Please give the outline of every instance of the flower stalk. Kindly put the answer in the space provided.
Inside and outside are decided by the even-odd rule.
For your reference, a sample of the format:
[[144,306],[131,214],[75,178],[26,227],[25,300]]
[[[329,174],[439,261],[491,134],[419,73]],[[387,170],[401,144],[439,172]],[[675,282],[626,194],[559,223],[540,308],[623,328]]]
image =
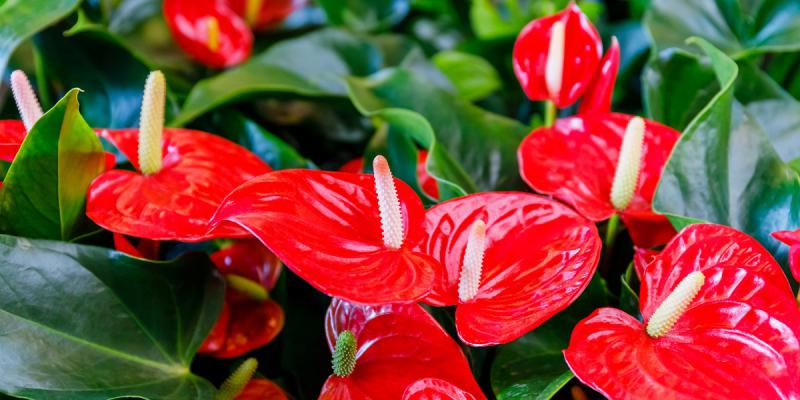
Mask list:
[[624,211],[630,203],[634,195],[639,178],[645,130],[645,123],[643,119],[639,117],[635,117],[630,120],[625,130],[620,150],[620,153],[613,180],[610,196],[611,203],[617,211]]
[[20,70],[16,70],[11,73],[10,80],[12,93],[24,125],[28,132],[36,122],[43,114],[41,107],[34,91],[25,73]]
[[336,342],[332,359],[332,364],[333,372],[336,376],[343,377],[349,376],[355,368],[356,361],[357,345],[356,339],[353,333],[349,330],[345,330],[339,334]]
[[466,302],[474,298],[477,294],[479,288],[483,265],[486,242],[486,225],[484,221],[480,220],[476,220],[471,226],[465,250],[458,287],[459,301]]
[[215,397],[215,400],[234,400],[245,388],[258,367],[258,361],[254,358],[248,358],[224,381]]

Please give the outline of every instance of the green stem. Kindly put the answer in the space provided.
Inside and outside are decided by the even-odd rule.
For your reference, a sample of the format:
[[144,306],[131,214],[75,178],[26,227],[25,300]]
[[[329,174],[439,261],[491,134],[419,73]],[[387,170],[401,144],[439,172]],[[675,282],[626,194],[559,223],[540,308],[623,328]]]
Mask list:
[[46,71],[40,48],[34,44],[32,47],[33,51],[33,57],[35,73],[36,84],[39,94],[39,100],[43,110],[47,111],[52,105],[50,94],[48,89]]
[[608,221],[606,229],[604,242],[606,249],[610,252],[614,245],[615,240],[618,232],[619,220],[619,214],[614,214]]
[[553,126],[556,118],[557,113],[557,109],[555,105],[552,101],[548,100],[545,103],[545,107],[544,126],[549,127]]

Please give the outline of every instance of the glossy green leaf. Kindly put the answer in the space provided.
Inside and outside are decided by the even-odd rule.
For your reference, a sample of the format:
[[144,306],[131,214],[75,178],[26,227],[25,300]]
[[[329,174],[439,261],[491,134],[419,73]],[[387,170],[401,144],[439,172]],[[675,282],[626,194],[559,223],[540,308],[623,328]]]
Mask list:
[[408,13],[410,8],[409,0],[319,0],[318,2],[325,12],[329,23],[336,25],[342,25],[354,30],[364,32],[385,29],[401,21]]
[[[435,162],[430,157],[427,170],[441,182],[454,184],[467,192],[497,190],[511,190],[525,188],[519,177],[516,155],[517,148],[524,135],[528,133],[528,128],[516,121],[484,110],[456,97],[452,94],[434,86],[421,77],[407,70],[399,68],[385,71],[367,79],[355,78],[348,79],[351,98],[358,108],[367,115],[388,108],[402,108],[414,111],[426,119],[433,131],[431,140],[424,140],[425,129],[408,129],[409,134],[415,130],[420,137],[414,137],[418,144],[437,154]],[[456,195],[457,190],[442,199]],[[440,163],[438,167],[432,167],[433,162]],[[449,173],[441,174],[446,167]],[[441,146],[442,151],[437,150],[436,146]]]
[[539,327],[514,342],[500,346],[492,367],[491,383],[498,400],[549,399],[559,391],[573,376],[563,357],[562,352],[569,344],[569,334],[575,325],[597,308],[608,305],[608,293],[605,282],[599,275],[595,275],[579,298],[566,309]]
[[405,40],[392,40],[384,37],[374,38],[361,37],[338,29],[326,29],[279,43],[241,65],[198,83],[189,94],[180,112],[170,124],[174,126],[184,125],[202,114],[222,105],[259,95],[280,93],[306,97],[322,98],[327,97],[346,97],[347,90],[343,77],[352,75],[365,76],[373,73],[384,67],[398,64],[404,60],[410,48]]
[[685,41],[689,38],[695,36],[703,38],[725,53],[734,58],[740,58],[759,53],[793,51],[800,49],[800,3],[795,0],[762,0],[758,1],[740,0],[709,0],[705,1],[689,0],[652,0],[651,5],[645,16],[645,23],[654,41],[654,51],[660,51],[670,47],[678,47],[695,52]]
[[453,83],[457,92],[461,98],[472,101],[482,98],[501,88],[502,82],[497,72],[491,64],[486,60],[478,56],[467,53],[456,51],[444,51],[436,54],[432,59],[432,63]]
[[708,54],[721,87],[720,91],[686,129],[677,144],[665,168],[654,198],[654,208],[667,216],[678,229],[695,221],[707,221],[731,226],[755,237],[786,266],[787,248],[771,237],[771,232],[800,227],[800,181],[796,172],[783,161],[750,111],[734,100],[734,85],[738,72],[738,65],[703,39],[695,39],[696,43]]
[[314,168],[313,163],[306,159],[288,144],[253,121],[234,111],[225,110],[219,116],[219,124],[222,135],[246,148],[258,156],[273,169],[308,168]]
[[133,396],[156,399],[211,399],[215,391],[212,385],[188,370],[196,351],[213,325],[221,308],[224,286],[207,257],[198,253],[180,258],[172,262],[153,262],[134,258],[106,249],[65,243],[0,236],[0,352],[4,355],[0,360],[0,391],[20,397],[51,400],[70,399],[103,399],[122,396]]
[[[676,49],[669,49],[664,51],[648,63],[643,76],[645,100],[650,118],[681,130],[703,109],[719,90],[719,85],[712,66],[707,61],[694,54]],[[790,161],[800,156],[800,103],[787,93],[769,76],[753,63],[743,60],[738,63],[738,78],[735,83],[734,95],[736,100],[744,106],[755,123],[759,125],[784,161]]]
[[0,232],[33,238],[69,240],[79,234],[80,223],[86,219],[83,214],[87,190],[92,180],[104,170],[105,159],[100,140],[79,113],[78,89],[72,89],[32,127],[6,175],[0,195]]
[[[470,22],[473,30],[478,38],[485,40],[510,39],[515,38],[522,28],[533,19],[556,13],[564,8],[569,4],[570,0],[501,0],[497,1],[489,0],[472,0],[470,10]],[[603,3],[595,1],[583,1],[578,4],[581,9],[591,20],[596,21],[604,9]]]
[[4,76],[6,67],[11,54],[22,41],[71,13],[79,4],[81,0],[7,0],[0,3],[0,76]]

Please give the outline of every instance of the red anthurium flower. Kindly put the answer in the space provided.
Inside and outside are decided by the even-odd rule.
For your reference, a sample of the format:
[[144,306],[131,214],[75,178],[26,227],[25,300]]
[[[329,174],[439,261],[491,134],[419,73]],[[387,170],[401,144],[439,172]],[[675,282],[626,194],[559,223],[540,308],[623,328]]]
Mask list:
[[406,388],[401,400],[474,400],[477,398],[471,394],[444,380],[433,378],[426,378],[417,381]]
[[[432,198],[435,199],[439,198],[438,183],[432,176],[428,174],[425,168],[425,164],[429,153],[425,150],[420,150],[418,153],[417,168],[417,175],[420,186],[425,193]],[[363,158],[356,158],[344,164],[338,171],[344,172],[359,173],[363,172]]]
[[578,113],[583,114],[594,112],[601,112],[605,113],[611,111],[611,105],[616,78],[618,73],[620,58],[620,50],[618,41],[616,37],[612,37],[610,46],[599,66],[592,81],[587,88],[586,92],[581,100]]
[[246,231],[233,227],[219,229],[212,235],[207,234],[209,219],[227,194],[240,184],[254,177],[270,171],[269,167],[256,156],[240,146],[220,137],[203,132],[183,129],[163,129],[163,113],[165,85],[161,72],[153,72],[148,80],[143,102],[141,129],[107,130],[102,134],[128,157],[138,171],[112,170],[100,175],[91,184],[87,200],[87,216],[100,226],[115,233],[155,240],[201,241],[219,237],[247,237]]
[[679,135],[677,131],[658,123],[629,115],[612,113],[593,113],[556,120],[553,127],[534,130],[519,146],[518,155],[522,177],[534,190],[551,195],[571,205],[581,214],[593,221],[602,221],[619,213],[627,227],[635,244],[640,247],[650,247],[664,243],[674,235],[674,230],[665,217],[652,212],[652,199],[663,168]]
[[[402,399],[405,394],[413,398],[420,398],[419,391],[433,393],[437,390],[452,393],[466,392],[470,399],[485,399],[472,374],[467,361],[460,348],[423,308],[414,304],[392,304],[377,306],[360,306],[334,298],[326,316],[326,330],[329,346],[333,354],[333,375],[326,381],[319,400]],[[444,384],[449,384],[450,388],[446,389]]]
[[254,378],[248,382],[244,389],[236,398],[236,400],[288,400],[288,398],[283,390],[276,384],[268,379],[258,378]]
[[204,64],[214,68],[220,68],[229,67],[240,63],[248,58],[252,50],[253,36],[245,21],[222,1],[214,0],[163,0],[163,11],[165,19],[178,45],[191,56]]
[[243,18],[249,26],[256,30],[268,29],[280,23],[294,11],[302,6],[306,0],[223,0],[231,9]]
[[237,357],[271,342],[282,330],[284,323],[284,314],[279,305],[268,298],[268,291],[272,289],[277,281],[281,268],[280,261],[257,241],[247,240],[235,243],[212,254],[211,259],[225,277],[228,284],[222,314],[198,352],[220,358],[228,358]]
[[226,198],[212,220],[211,225],[223,229],[235,223],[251,232],[299,276],[326,294],[365,304],[377,304],[393,302],[413,302],[425,296],[431,288],[435,272],[440,266],[435,260],[424,254],[413,250],[423,238],[424,207],[412,188],[392,177],[387,161],[381,156],[375,158],[373,175],[309,170],[282,170],[263,175],[240,186]]
[[0,160],[8,162],[12,162],[18,151],[26,135],[27,131],[22,121],[18,120],[0,120]]
[[479,346],[507,343],[530,331],[566,307],[579,296],[591,279],[599,260],[601,244],[595,225],[565,205],[538,195],[508,192],[504,193],[481,193],[455,199],[436,205],[427,211],[425,225],[427,236],[421,249],[440,261],[443,265],[425,302],[437,306],[456,305],[456,325],[460,339],[469,344]]
[[795,280],[800,281],[800,229],[793,231],[783,231],[773,232],[772,236],[784,243],[790,246],[789,261],[791,272]]
[[520,33],[513,49],[513,65],[515,73],[526,95],[532,100],[549,100],[554,102],[557,107],[563,108],[572,104],[583,94],[594,75],[602,54],[602,44],[598,32],[588,19],[575,4],[571,3],[568,7],[559,13],[532,21]]
[[748,399],[800,399],[800,314],[785,276],[770,254],[754,239],[731,228],[709,224],[690,226],[679,233],[645,269],[641,286],[640,307],[644,323],[617,309],[601,308],[579,323],[574,329],[569,346],[564,352],[567,363],[580,380],[611,399],[718,399],[725,398]]

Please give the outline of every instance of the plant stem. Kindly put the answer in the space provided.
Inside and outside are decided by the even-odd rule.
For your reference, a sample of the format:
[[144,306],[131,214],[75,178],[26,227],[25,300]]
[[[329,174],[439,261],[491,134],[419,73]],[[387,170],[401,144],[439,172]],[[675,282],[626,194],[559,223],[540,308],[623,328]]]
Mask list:
[[48,89],[46,71],[40,48],[34,44],[32,47],[33,51],[33,57],[35,72],[36,87],[37,87],[39,94],[39,100],[42,107],[46,112],[52,105],[50,94]]
[[608,252],[613,248],[617,233],[618,229],[619,221],[619,214],[614,214],[608,221],[606,229],[604,243]]
[[552,101],[549,100],[545,101],[545,106],[544,127],[550,127],[554,124],[556,117],[557,113],[557,109],[555,105]]

